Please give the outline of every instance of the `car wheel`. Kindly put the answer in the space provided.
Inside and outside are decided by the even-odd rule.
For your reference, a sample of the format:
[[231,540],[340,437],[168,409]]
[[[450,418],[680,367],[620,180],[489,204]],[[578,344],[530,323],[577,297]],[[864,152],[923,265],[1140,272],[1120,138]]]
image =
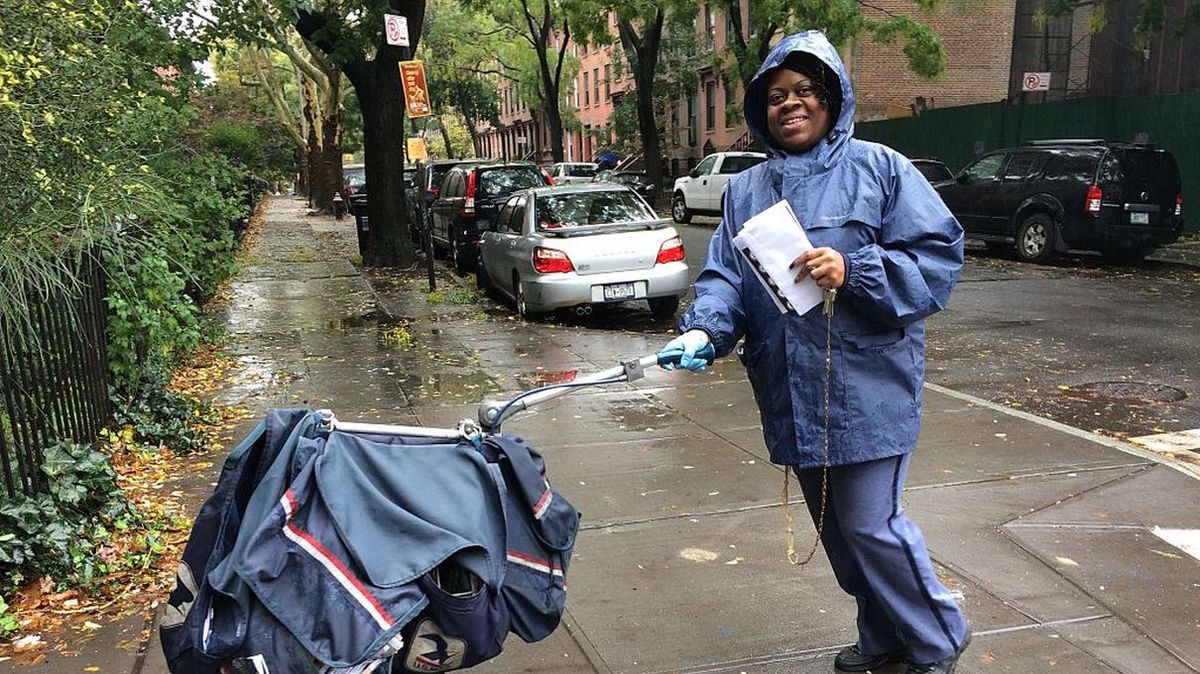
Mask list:
[[679,308],[680,300],[679,296],[670,296],[666,297],[648,298],[648,302],[650,310],[656,320],[665,320],[673,317]]
[[490,298],[495,299],[496,293],[482,259],[477,262],[475,273],[476,275],[476,282],[477,288]]
[[1054,242],[1055,224],[1048,214],[1040,213],[1034,213],[1025,218],[1018,229],[1017,233],[1015,250],[1017,255],[1021,260],[1029,262],[1047,262],[1054,256]]
[[673,197],[671,212],[673,220],[677,223],[684,224],[689,223],[693,215],[687,207],[686,202],[682,193],[678,193]]
[[451,260],[454,270],[458,275],[463,276],[471,271],[470,256],[463,243],[455,236],[451,241],[450,250]]
[[518,276],[514,274],[513,282],[515,307],[519,318],[525,321],[530,321],[534,320],[534,313],[530,311],[526,299],[523,283]]

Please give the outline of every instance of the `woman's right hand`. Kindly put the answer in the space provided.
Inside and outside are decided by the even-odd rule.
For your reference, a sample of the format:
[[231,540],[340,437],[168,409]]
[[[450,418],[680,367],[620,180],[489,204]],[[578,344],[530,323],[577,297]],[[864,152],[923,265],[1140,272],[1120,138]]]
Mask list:
[[695,372],[703,371],[715,358],[715,350],[707,333],[697,328],[686,332],[667,343],[657,354],[658,363],[663,369],[670,370],[674,369],[674,364],[678,363],[679,367]]

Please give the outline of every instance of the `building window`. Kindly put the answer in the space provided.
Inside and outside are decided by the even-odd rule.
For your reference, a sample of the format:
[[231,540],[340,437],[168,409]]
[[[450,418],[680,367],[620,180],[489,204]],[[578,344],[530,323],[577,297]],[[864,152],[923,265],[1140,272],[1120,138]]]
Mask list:
[[604,69],[604,80],[605,96],[606,100],[611,99],[611,64],[605,64]]
[[697,104],[697,97],[694,92],[689,95],[687,107],[688,125],[688,144],[691,146],[696,146],[698,139]]
[[710,4],[706,3],[704,6],[704,21],[706,45],[711,48],[715,46],[716,34],[716,25],[715,12]]
[[727,76],[724,79],[724,89],[725,119],[725,126],[729,127],[733,126],[734,116],[729,114],[730,106],[736,105],[737,101],[737,95],[735,91],[734,82],[731,77]]
[[599,68],[593,68],[592,72],[593,86],[593,99],[598,106],[601,100],[600,95],[600,87]]
[[717,107],[716,98],[716,85],[715,81],[709,81],[705,83],[706,123],[705,130],[712,130],[716,128],[716,111]]
[[590,101],[589,94],[590,90],[589,83],[589,75],[586,71],[583,74],[583,83],[582,87],[583,93],[584,107],[590,106]]
[[734,25],[732,19],[732,13],[726,14],[725,29],[725,42],[727,46],[730,43],[731,37],[735,32]]

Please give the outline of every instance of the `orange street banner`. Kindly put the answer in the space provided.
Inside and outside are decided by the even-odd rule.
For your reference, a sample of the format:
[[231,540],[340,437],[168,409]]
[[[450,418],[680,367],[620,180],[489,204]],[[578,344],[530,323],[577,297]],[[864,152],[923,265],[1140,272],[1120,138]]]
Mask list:
[[418,138],[410,138],[406,139],[407,143],[407,159],[410,161],[428,161],[427,147],[424,138],[416,137]]
[[431,112],[429,100],[429,95],[422,62],[417,60],[401,61],[399,64],[408,117],[418,117],[429,116]]

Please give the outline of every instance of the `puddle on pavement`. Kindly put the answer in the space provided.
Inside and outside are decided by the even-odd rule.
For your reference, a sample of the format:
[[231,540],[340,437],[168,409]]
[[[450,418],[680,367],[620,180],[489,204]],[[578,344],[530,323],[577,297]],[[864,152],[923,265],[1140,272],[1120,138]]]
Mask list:
[[644,399],[635,399],[631,400],[619,400],[609,403],[608,415],[616,422],[630,428],[654,428],[664,424],[670,413],[670,409],[664,405],[656,401]]
[[232,368],[220,393],[213,401],[222,404],[237,404],[273,388],[285,385],[292,377],[287,373],[277,372],[278,365],[275,361],[255,355],[243,355],[236,358],[237,365]]
[[1087,383],[1066,387],[1064,391],[1075,394],[1095,398],[1120,401],[1139,402],[1178,402],[1187,397],[1187,393],[1179,388],[1161,384],[1127,381],[1108,381]]
[[502,389],[495,379],[480,370],[459,373],[438,372],[421,375],[414,374],[400,377],[399,384],[403,392],[413,400],[435,400],[443,402],[479,402]]
[[325,322],[327,329],[334,332],[359,328],[377,326],[385,327],[405,324],[410,320],[400,317],[393,317],[381,310],[374,310],[359,315],[342,317]]
[[519,386],[524,390],[535,388],[552,384],[566,383],[574,381],[578,374],[578,370],[574,369],[556,371],[540,370],[529,373],[517,375],[516,379]]

